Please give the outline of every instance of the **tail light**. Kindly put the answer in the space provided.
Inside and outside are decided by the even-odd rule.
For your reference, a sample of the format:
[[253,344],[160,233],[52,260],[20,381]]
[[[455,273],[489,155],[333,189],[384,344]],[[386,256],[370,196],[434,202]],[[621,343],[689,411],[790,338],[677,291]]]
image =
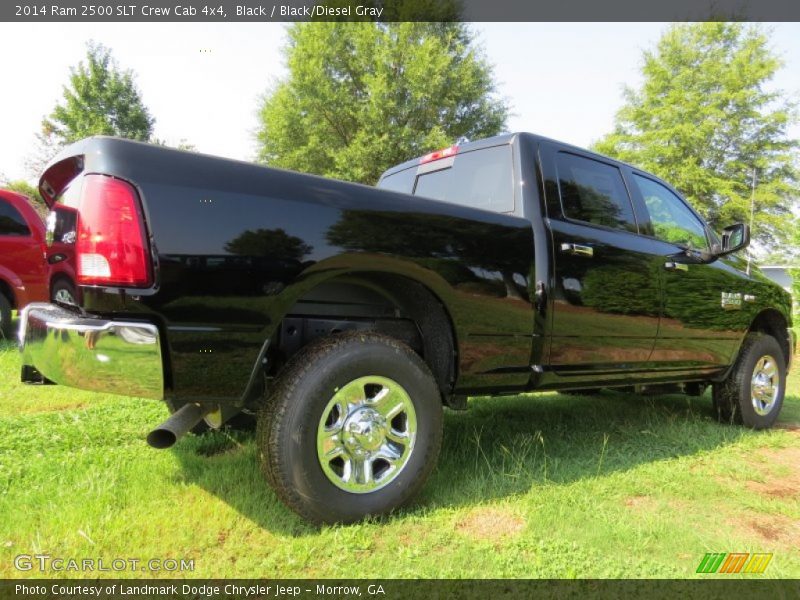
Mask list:
[[130,287],[148,287],[151,282],[150,258],[143,221],[136,192],[132,186],[124,181],[103,175],[90,174],[85,176],[79,206],[75,252],[77,260],[77,278],[79,284]]
[[435,151],[425,155],[421,157],[419,163],[422,164],[457,155],[458,150],[458,146],[456,145],[451,146],[451,147]]

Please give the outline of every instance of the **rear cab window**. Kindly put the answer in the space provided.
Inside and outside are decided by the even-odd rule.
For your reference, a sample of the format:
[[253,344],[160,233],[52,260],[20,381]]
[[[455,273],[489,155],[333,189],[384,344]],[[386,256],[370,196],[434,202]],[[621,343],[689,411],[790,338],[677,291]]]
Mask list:
[[514,196],[512,150],[509,144],[458,153],[453,157],[443,159],[402,170],[384,177],[378,184],[380,188],[465,206],[501,213],[510,213],[514,211]]

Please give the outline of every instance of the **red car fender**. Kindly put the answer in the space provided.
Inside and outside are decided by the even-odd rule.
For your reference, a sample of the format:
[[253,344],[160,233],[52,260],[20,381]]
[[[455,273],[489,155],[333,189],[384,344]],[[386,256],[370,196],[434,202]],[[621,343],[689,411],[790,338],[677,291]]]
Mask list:
[[33,300],[29,296],[29,294],[22,281],[14,272],[0,264],[0,280],[7,284],[13,293],[13,297],[9,299],[14,307],[24,306]]

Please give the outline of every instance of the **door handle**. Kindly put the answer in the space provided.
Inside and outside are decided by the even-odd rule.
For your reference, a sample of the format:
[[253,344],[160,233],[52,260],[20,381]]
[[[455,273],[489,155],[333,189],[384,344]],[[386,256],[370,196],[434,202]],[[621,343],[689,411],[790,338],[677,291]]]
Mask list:
[[593,257],[594,252],[592,247],[590,246],[572,243],[562,243],[560,247],[561,251],[572,255],[589,257]]
[[689,265],[672,261],[667,261],[664,266],[667,270],[678,271],[689,271]]

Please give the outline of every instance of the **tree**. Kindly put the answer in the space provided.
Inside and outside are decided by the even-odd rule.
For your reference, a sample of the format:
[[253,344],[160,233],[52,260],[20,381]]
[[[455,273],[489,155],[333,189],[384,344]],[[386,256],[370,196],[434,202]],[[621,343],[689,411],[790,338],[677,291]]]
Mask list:
[[768,84],[783,63],[768,47],[768,33],[759,26],[734,23],[710,22],[674,25],[667,30],[653,50],[645,52],[642,69],[643,83],[639,89],[625,88],[625,104],[617,114],[615,130],[594,145],[597,151],[632,163],[656,174],[673,184],[717,230],[736,221],[749,222],[753,175],[756,175],[754,237],[767,248],[785,240],[790,231],[790,206],[800,192],[797,164],[797,141],[787,137],[787,128],[796,118],[795,106],[779,91],[769,91]]
[[102,45],[89,43],[85,60],[72,69],[68,84],[63,89],[63,99],[42,123],[42,131],[38,138],[39,148],[28,166],[38,175],[45,163],[64,145],[94,135],[109,135],[150,142],[153,132],[154,119],[149,113],[135,84],[133,71],[121,70],[109,49]]
[[27,196],[31,204],[40,216],[45,217],[49,211],[49,209],[40,194],[37,188],[23,180],[0,182],[4,188]]
[[258,159],[271,165],[374,185],[385,168],[432,150],[450,145],[460,139],[495,135],[504,128],[508,110],[505,102],[495,96],[491,69],[464,23],[336,23],[297,23],[288,28],[288,43],[284,50],[289,75],[277,83],[261,102],[260,113],[261,125],[257,135],[259,146]]
[[196,146],[185,138],[181,138],[176,142],[154,137],[150,139],[150,143],[179,150],[191,152],[197,152]]

